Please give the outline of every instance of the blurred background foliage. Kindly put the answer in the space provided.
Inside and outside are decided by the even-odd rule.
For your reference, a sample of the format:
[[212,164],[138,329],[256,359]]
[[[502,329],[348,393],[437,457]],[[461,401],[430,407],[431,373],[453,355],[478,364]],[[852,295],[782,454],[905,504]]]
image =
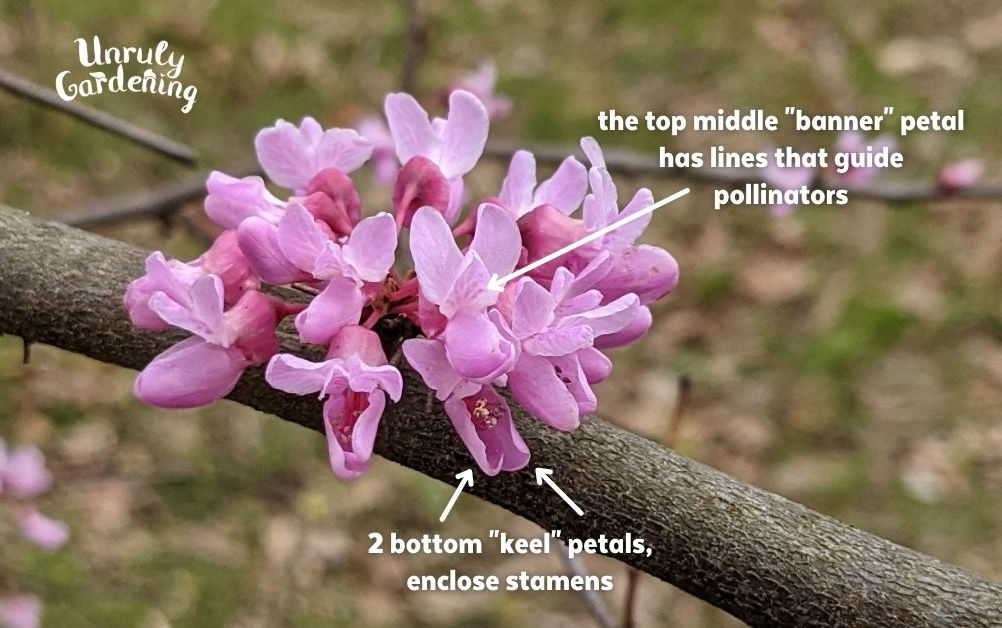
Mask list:
[[[662,439],[681,373],[692,378],[692,393],[676,445],[685,454],[875,533],[994,578],[1002,578],[1002,272],[1002,215],[997,201],[890,207],[855,200],[844,208],[809,208],[779,220],[754,207],[712,211],[707,189],[656,214],[645,240],[667,247],[681,262],[679,289],[655,306],[654,327],[645,341],[615,355],[616,371],[599,391],[601,413],[633,431]],[[457,565],[451,560],[366,555],[368,531],[484,536],[489,527],[535,535],[535,527],[493,506],[465,497],[443,528],[435,521],[450,489],[378,458],[367,477],[348,485],[332,479],[317,435],[228,402],[199,411],[169,412],[145,408],[130,396],[133,373],[44,347],[34,347],[31,365],[21,366],[19,338],[0,339],[0,433],[9,441],[35,442],[49,455],[57,480],[45,508],[73,524],[68,548],[50,555],[18,542],[8,528],[0,528],[0,586],[41,594],[49,626],[273,626],[278,625],[573,626],[590,621],[575,594],[410,594],[402,586],[409,573],[561,571],[557,557],[506,559],[490,554]],[[893,104],[899,112],[967,108],[967,132],[917,135],[905,140],[906,169],[888,176],[928,178],[949,159],[984,158],[987,179],[999,178],[998,118],[1002,113],[1002,12],[993,0],[672,2],[580,0],[572,4],[479,0],[424,3],[429,41],[416,92],[434,103],[442,87],[491,58],[498,64],[501,91],[514,99],[513,115],[494,126],[493,137],[573,143],[582,134],[596,134],[604,144],[652,152],[669,139],[651,134],[597,133],[594,116],[599,109],[692,113],[724,107],[862,112]],[[406,15],[403,2],[131,1],[1,0],[0,66],[48,86],[64,68],[82,78],[73,39],[98,34],[107,45],[154,45],[162,38],[186,55],[181,79],[199,86],[198,102],[187,116],[166,96],[115,94],[89,98],[87,103],[196,146],[202,168],[235,169],[251,160],[253,133],[276,119],[313,115],[330,125],[353,123],[399,85]],[[180,178],[192,172],[88,126],[0,94],[0,200],[40,215]],[[735,620],[660,582],[643,577],[637,601],[637,625],[732,625]],[[141,222],[104,230],[110,236],[192,258],[201,245],[182,231]],[[738,150],[774,144],[829,145],[833,137],[686,136],[669,141],[674,150],[698,150],[718,141]],[[588,568],[617,576],[611,603],[618,607],[626,588],[626,567],[598,558]],[[478,196],[497,190],[503,167],[485,163],[471,185]],[[366,186],[369,211],[386,208],[386,192]],[[671,191],[672,181],[620,181]]]

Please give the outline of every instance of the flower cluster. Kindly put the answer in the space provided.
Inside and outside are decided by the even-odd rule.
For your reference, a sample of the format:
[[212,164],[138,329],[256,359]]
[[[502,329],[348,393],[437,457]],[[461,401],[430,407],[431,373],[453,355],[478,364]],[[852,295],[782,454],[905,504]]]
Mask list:
[[[480,95],[459,88],[449,93],[447,117],[433,119],[416,100],[406,93],[389,94],[385,101],[385,121],[370,119],[359,130],[322,128],[312,117],[297,125],[282,121],[259,132],[255,141],[258,161],[271,183],[288,191],[276,197],[260,177],[235,178],[215,171],[208,179],[205,213],[224,230],[203,256],[187,264],[153,253],[147,260],[145,275],[131,283],[124,301],[134,325],[151,330],[180,327],[193,335],[155,358],[137,377],[134,394],[149,404],[170,408],[200,406],[229,394],[246,367],[263,364],[269,385],[296,395],[317,394],[322,400],[330,463],[336,476],[348,480],[366,470],[387,400],[399,401],[404,382],[372,328],[385,316],[406,317],[420,329],[422,337],[405,340],[401,353],[442,403],[458,435],[485,474],[517,470],[528,464],[529,450],[515,427],[503,388],[529,413],[554,429],[573,430],[597,406],[592,386],[610,375],[611,363],[602,351],[638,340],[652,324],[648,304],[673,290],[679,266],[666,250],[635,243],[649,220],[649,213],[509,282],[501,293],[488,287],[494,274],[503,277],[652,204],[652,192],[643,188],[622,205],[598,144],[589,137],[581,141],[588,165],[569,155],[548,179],[538,183],[534,156],[525,150],[515,153],[497,195],[470,202],[464,180],[483,154],[491,115],[504,108],[492,95],[492,75],[485,70]],[[375,176],[392,187],[389,211],[364,217],[351,173],[370,160]],[[275,328],[288,315],[303,341],[327,348],[323,362],[279,352]],[[314,295],[306,307],[284,302],[265,286],[292,285]],[[410,269],[397,254],[399,240],[405,240],[414,265]]]
[[[50,489],[53,477],[46,468],[43,454],[34,446],[22,445],[8,451],[4,441],[0,438],[0,500],[10,503],[14,511],[17,527],[25,538],[45,550],[51,551],[62,547],[69,538],[69,530],[65,523],[51,519],[40,513],[31,501]],[[36,596],[21,594],[0,598],[0,626],[12,628],[33,628],[39,624],[42,603]]]

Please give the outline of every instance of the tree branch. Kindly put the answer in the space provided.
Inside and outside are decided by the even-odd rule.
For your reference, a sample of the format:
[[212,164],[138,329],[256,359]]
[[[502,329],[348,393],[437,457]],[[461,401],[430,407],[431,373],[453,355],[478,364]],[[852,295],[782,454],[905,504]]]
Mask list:
[[[478,479],[470,492],[550,529],[563,529],[564,538],[639,535],[655,548],[651,556],[630,553],[618,559],[673,584],[752,624],[786,624],[919,626],[932,625],[989,626],[1002,622],[1002,587],[969,572],[863,532],[773,494],[754,488],[600,419],[588,417],[574,433],[556,432],[513,408],[516,423],[533,452],[533,466],[522,472]],[[130,326],[120,299],[127,283],[142,272],[145,251],[56,223],[42,222],[17,211],[0,208],[0,331],[137,369],[180,337],[176,334],[151,334]],[[470,466],[470,459],[437,404],[430,414],[426,409],[426,392],[415,373],[402,364],[406,385],[403,400],[387,410],[375,447],[379,455],[452,485],[456,471]],[[320,428],[320,406],[316,398],[291,396],[266,386],[259,368],[246,373],[229,398],[315,430]],[[537,488],[531,468],[537,465],[555,468],[557,481],[586,512],[581,518],[570,511],[556,494]],[[282,342],[295,350],[297,344],[288,336]]]
[[54,92],[0,69],[0,88],[32,102],[69,115],[93,126],[112,133],[176,161],[190,165],[197,161],[197,153],[193,148],[160,135],[131,123],[122,120],[105,112],[77,103],[63,100]]

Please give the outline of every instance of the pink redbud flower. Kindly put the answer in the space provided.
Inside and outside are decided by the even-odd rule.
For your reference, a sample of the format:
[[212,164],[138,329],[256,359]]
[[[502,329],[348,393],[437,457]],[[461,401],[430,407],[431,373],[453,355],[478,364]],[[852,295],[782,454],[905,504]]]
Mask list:
[[529,450],[513,423],[508,403],[496,391],[493,385],[472,382],[464,378],[452,368],[445,343],[437,339],[408,339],[403,344],[403,353],[408,361],[422,377],[425,383],[436,392],[436,397],[441,400],[454,428],[480,469],[486,474],[492,476],[502,471],[515,471],[526,466],[530,458]]
[[505,275],[513,270],[521,252],[520,237],[515,223],[505,210],[496,205],[484,204],[480,206],[476,232],[466,253],[460,251],[443,216],[431,207],[421,208],[415,215],[410,234],[410,244],[422,297],[435,306],[447,321],[442,335],[450,365],[465,378],[482,383],[490,382],[508,369],[516,357],[516,347],[487,316],[486,309],[498,301],[498,293],[487,289],[492,274]]
[[945,165],[940,171],[937,178],[937,183],[941,189],[951,191],[960,190],[971,186],[976,183],[983,171],[983,163],[978,159],[966,159],[960,161]]
[[487,138],[489,122],[487,112],[475,95],[458,89],[450,95],[448,118],[430,120],[427,113],[413,97],[403,92],[387,95],[384,108],[398,158],[405,172],[410,161],[416,158],[423,159],[406,178],[398,174],[394,194],[394,213],[398,215],[398,224],[408,225],[413,214],[420,206],[418,199],[439,196],[443,178],[448,183],[449,195],[445,206],[428,203],[443,213],[450,225],[458,215],[463,195],[463,175],[473,169],[482,154]]
[[205,213],[214,222],[225,229],[236,229],[246,218],[257,216],[276,223],[284,211],[285,203],[270,193],[261,177],[255,176],[236,178],[218,171],[212,171],[209,176],[206,184],[207,194],[204,204]]
[[189,408],[204,405],[220,399],[231,391],[247,366],[265,363],[279,348],[273,331],[280,319],[290,313],[290,307],[257,291],[247,291],[232,308],[224,311],[222,283],[216,275],[206,275],[193,283],[189,290],[187,307],[163,292],[159,292],[150,297],[149,306],[162,320],[196,335],[178,343],[152,360],[137,377],[134,386],[135,397],[151,405],[167,408]]
[[345,173],[354,171],[368,160],[373,150],[371,143],[352,129],[334,128],[325,131],[314,118],[308,116],[303,118],[298,127],[284,120],[278,120],[274,126],[264,129],[256,135],[255,144],[258,160],[268,177],[277,184],[300,194],[306,191],[311,179],[322,170],[333,168]]
[[319,392],[321,399],[325,399],[323,414],[331,467],[336,476],[346,480],[358,477],[368,468],[380,420],[384,411],[387,394],[395,402],[401,399],[403,380],[397,368],[388,364],[377,334],[361,326],[348,326],[340,329],[332,340],[326,362],[315,363],[289,354],[278,354],[271,359],[266,370],[266,379],[270,385],[280,390],[300,395]]
[[4,628],[36,628],[40,625],[41,609],[41,602],[36,596],[28,595],[18,595],[0,599],[0,625]]

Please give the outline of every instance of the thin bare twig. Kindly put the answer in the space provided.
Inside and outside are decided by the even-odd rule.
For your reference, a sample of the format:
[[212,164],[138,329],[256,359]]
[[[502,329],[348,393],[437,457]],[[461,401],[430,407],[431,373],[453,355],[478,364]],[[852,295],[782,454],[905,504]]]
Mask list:
[[110,132],[171,159],[190,165],[197,161],[197,152],[191,147],[167,138],[98,110],[74,102],[64,101],[54,92],[4,70],[0,69],[0,87],[10,93],[38,104],[67,114],[91,125]]
[[[596,591],[583,588],[578,592],[589,612],[601,628],[611,628],[615,625],[611,618],[611,615],[603,599]],[[587,571],[577,558],[571,558],[568,553],[567,547],[561,540],[556,540],[559,555],[565,566],[571,574],[583,580],[588,575]]]
[[421,9],[421,0],[406,0],[406,5],[407,14],[406,19],[405,46],[404,56],[401,74],[400,87],[402,91],[412,93],[416,86],[418,72],[427,44],[427,35],[424,18]]

